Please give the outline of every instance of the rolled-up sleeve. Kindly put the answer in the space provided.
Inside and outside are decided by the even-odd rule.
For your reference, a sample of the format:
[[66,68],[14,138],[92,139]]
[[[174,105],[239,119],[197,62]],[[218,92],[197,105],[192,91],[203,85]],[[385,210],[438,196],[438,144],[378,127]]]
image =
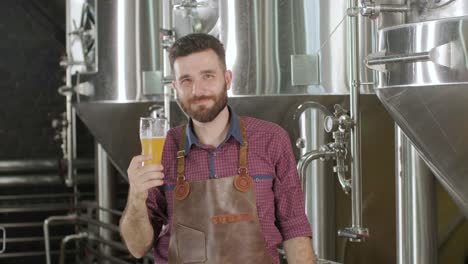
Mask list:
[[167,204],[165,199],[164,192],[159,188],[151,188],[148,193],[148,197],[146,201],[148,212],[149,219],[152,225],[154,232],[155,239],[158,237],[164,224],[167,224]]
[[273,188],[275,197],[275,204],[276,224],[284,240],[288,240],[292,238],[306,236],[311,237],[312,233],[309,222],[305,213],[304,198],[303,192],[300,185],[300,181],[296,166],[296,161],[293,154],[290,140],[286,131],[282,130],[277,140],[277,149],[275,152],[276,175]]

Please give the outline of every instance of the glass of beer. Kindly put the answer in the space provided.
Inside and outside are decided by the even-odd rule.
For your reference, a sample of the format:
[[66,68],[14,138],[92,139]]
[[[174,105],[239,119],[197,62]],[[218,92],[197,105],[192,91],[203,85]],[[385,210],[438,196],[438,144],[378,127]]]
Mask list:
[[169,125],[166,119],[162,118],[142,117],[140,119],[140,136],[142,151],[142,155],[152,155],[152,160],[146,161],[143,165],[154,164],[161,164],[162,154],[167,132],[169,129]]

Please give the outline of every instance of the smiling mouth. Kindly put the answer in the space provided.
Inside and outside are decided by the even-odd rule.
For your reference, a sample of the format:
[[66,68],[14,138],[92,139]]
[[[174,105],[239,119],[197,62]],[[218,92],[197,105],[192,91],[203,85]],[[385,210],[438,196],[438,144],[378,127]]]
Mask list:
[[209,98],[200,98],[202,99],[197,99],[192,101],[193,104],[203,104],[211,101],[213,99]]

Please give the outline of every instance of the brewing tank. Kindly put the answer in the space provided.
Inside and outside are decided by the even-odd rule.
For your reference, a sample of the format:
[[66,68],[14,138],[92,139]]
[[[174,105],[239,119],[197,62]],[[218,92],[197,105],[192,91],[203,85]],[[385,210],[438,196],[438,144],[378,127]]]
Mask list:
[[411,140],[438,179],[452,197],[466,217],[468,217],[468,162],[468,143],[465,113],[468,109],[466,102],[468,98],[468,51],[466,43],[468,43],[468,1],[411,1],[411,11],[405,18],[407,23],[384,27],[379,32],[377,52],[369,57],[367,63],[378,72],[377,95],[397,123]]
[[[249,95],[321,94],[349,94],[350,72],[350,59],[347,50],[350,43],[350,37],[348,28],[350,21],[347,15],[348,1],[306,0],[294,1],[279,0],[265,1],[255,0],[253,1],[220,1],[220,38],[226,48],[226,60],[228,68],[233,70],[233,78],[230,96]],[[373,30],[374,24],[369,19],[360,19],[359,23],[361,32],[360,37],[362,60],[364,56],[372,51],[373,43]],[[361,75],[361,93],[373,95],[373,73],[362,64]],[[297,80],[291,77],[297,75]]]

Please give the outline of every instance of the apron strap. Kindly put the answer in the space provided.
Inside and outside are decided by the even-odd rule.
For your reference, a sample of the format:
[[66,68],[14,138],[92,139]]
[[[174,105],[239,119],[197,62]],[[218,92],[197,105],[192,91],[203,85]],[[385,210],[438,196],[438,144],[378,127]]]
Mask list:
[[[177,153],[177,180],[175,190],[175,197],[177,200],[181,200],[185,199],[188,195],[190,191],[190,186],[188,182],[186,181],[185,176],[185,148],[186,136],[183,132],[182,135],[179,146],[179,149]],[[186,127],[185,124],[182,128],[182,131],[185,131]]]
[[247,140],[245,122],[243,118],[239,118],[240,124],[240,128],[243,142],[240,147],[239,156],[239,174],[248,174],[247,165],[247,148],[248,144]]
[[[184,135],[182,136],[179,144],[179,149],[177,153],[177,179],[182,178],[180,179],[185,180],[185,149],[186,139],[186,135],[182,134]],[[186,130],[186,126],[185,124],[182,128],[182,132]]]
[[[240,128],[242,137],[242,143],[240,147],[239,154],[239,167],[238,172],[239,174],[234,181],[234,185],[236,189],[242,192],[248,191],[252,185],[252,180],[248,173],[247,164],[247,157],[248,143],[247,138],[246,127],[245,122],[243,118],[239,117]],[[190,190],[190,186],[185,177],[185,150],[186,134],[182,133],[179,145],[179,149],[177,153],[177,181],[175,189],[175,195],[176,199],[181,200],[185,199],[187,197]],[[186,130],[185,124],[182,128],[182,132]]]

